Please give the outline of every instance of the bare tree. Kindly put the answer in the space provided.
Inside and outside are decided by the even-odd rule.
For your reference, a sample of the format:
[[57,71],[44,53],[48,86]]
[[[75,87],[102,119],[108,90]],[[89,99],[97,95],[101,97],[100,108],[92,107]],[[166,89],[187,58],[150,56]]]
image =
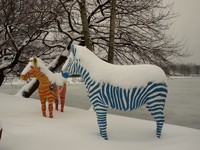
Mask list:
[[[182,51],[184,44],[180,41],[175,40],[172,35],[167,34],[167,30],[169,29],[171,22],[169,21],[177,15],[172,12],[172,4],[164,5],[162,0],[146,0],[148,1],[140,0],[116,0],[116,8],[115,33],[110,34],[110,32],[113,28],[110,27],[111,15],[111,6],[113,6],[110,0],[94,0],[92,1],[84,1],[87,8],[87,17],[91,42],[94,49],[94,53],[103,58],[107,60],[109,56],[109,61],[113,59],[115,63],[126,64],[149,63],[157,64],[164,68],[170,63],[172,57],[181,57],[186,55]],[[83,24],[80,20],[81,20],[81,16],[77,13],[81,7],[77,3],[77,1],[65,1],[65,4],[63,1],[62,4],[66,11],[66,17],[68,20],[64,23],[68,23],[67,28],[60,30],[69,38],[80,43],[84,43],[85,41],[83,37],[85,36]],[[114,44],[114,50],[111,55],[108,54],[109,46],[110,44]],[[110,41],[111,35],[114,36],[114,42]],[[58,26],[63,27],[62,21],[60,21]]]
[[84,38],[85,46],[92,51],[93,48],[92,47],[90,36],[89,26],[87,18],[87,11],[86,4],[85,0],[77,0],[78,4],[79,4],[80,12],[82,23],[83,34]]
[[192,64],[191,63],[185,64],[181,64],[178,63],[170,65],[171,70],[171,74],[170,75],[178,76],[182,75],[183,76],[199,76],[200,74],[200,65]]
[[116,11],[116,0],[111,0],[110,4],[111,6],[111,10],[110,25],[110,30],[109,39],[109,43],[108,58],[108,62],[110,63],[114,63],[114,43],[115,35],[114,37],[115,33],[115,27]]
[[[48,55],[52,53],[52,48],[42,45],[40,41],[44,37],[44,33],[46,33],[46,29],[49,29],[55,22],[55,14],[61,16],[60,10],[58,5],[52,0],[39,1],[31,0],[0,0],[0,33],[1,37],[0,42],[0,86],[4,79],[5,75],[15,67],[18,63],[22,63],[26,62],[31,55],[35,55],[45,57],[44,55]],[[51,11],[57,13],[50,13]],[[38,49],[40,51],[34,51]]]
[[184,56],[181,52],[181,47],[180,43],[174,40],[171,35],[166,32],[169,28],[170,24],[169,20],[175,16],[175,14],[171,12],[171,5],[164,5],[161,0],[136,1],[126,0],[118,1],[117,7],[118,12],[117,17],[117,22],[116,45],[117,45],[115,50],[116,58],[120,63],[152,63],[160,65],[170,62],[171,56]]

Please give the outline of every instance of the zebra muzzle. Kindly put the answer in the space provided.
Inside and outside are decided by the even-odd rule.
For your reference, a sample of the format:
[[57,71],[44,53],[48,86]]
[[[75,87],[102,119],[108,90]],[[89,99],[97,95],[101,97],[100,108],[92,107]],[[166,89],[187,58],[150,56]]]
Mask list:
[[30,79],[29,75],[27,73],[26,75],[21,75],[20,78],[22,80],[28,81],[26,80]]
[[65,72],[61,70],[62,75],[64,78],[68,78],[69,77],[69,73],[67,72]]

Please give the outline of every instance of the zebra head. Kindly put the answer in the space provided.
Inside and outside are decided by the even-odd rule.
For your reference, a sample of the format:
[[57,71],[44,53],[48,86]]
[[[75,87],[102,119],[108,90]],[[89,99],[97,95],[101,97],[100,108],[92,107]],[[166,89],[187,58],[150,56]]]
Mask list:
[[63,66],[62,70],[61,72],[63,77],[66,78],[67,78],[71,75],[79,74],[78,71],[78,69],[79,59],[76,58],[76,47],[75,49],[74,45],[71,46],[71,51],[69,56],[67,60]]
[[29,59],[29,63],[27,65],[23,70],[20,76],[20,79],[23,80],[27,80],[33,77],[37,77],[35,76],[39,73],[37,72],[40,72],[40,67],[38,65],[38,61],[37,57],[34,57]]

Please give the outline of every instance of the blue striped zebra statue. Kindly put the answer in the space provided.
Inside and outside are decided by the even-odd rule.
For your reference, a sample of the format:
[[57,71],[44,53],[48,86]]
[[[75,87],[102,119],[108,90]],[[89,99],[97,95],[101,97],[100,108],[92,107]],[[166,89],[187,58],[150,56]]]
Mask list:
[[154,118],[156,122],[157,126],[156,134],[158,138],[160,138],[162,129],[164,122],[164,116],[163,111],[167,95],[167,90],[166,77],[164,71],[160,68],[154,65],[116,65],[110,64],[98,58],[98,57],[85,47],[80,46],[76,45],[72,45],[70,54],[62,69],[62,75],[66,78],[74,74],[79,74],[83,78],[88,94],[89,99],[96,113],[101,137],[106,140],[108,139],[107,132],[107,121],[106,117],[108,108],[125,111],[129,111],[134,110],[144,105]]

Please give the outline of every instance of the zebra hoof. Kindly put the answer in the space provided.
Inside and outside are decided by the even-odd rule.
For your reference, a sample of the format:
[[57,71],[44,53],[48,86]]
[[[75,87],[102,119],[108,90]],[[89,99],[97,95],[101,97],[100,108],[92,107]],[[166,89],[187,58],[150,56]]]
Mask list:
[[108,137],[106,136],[101,136],[103,135],[99,136],[104,140],[108,140]]
[[100,137],[104,139],[102,140],[108,140],[108,137]]
[[160,139],[161,137],[161,135],[157,135],[157,138]]

